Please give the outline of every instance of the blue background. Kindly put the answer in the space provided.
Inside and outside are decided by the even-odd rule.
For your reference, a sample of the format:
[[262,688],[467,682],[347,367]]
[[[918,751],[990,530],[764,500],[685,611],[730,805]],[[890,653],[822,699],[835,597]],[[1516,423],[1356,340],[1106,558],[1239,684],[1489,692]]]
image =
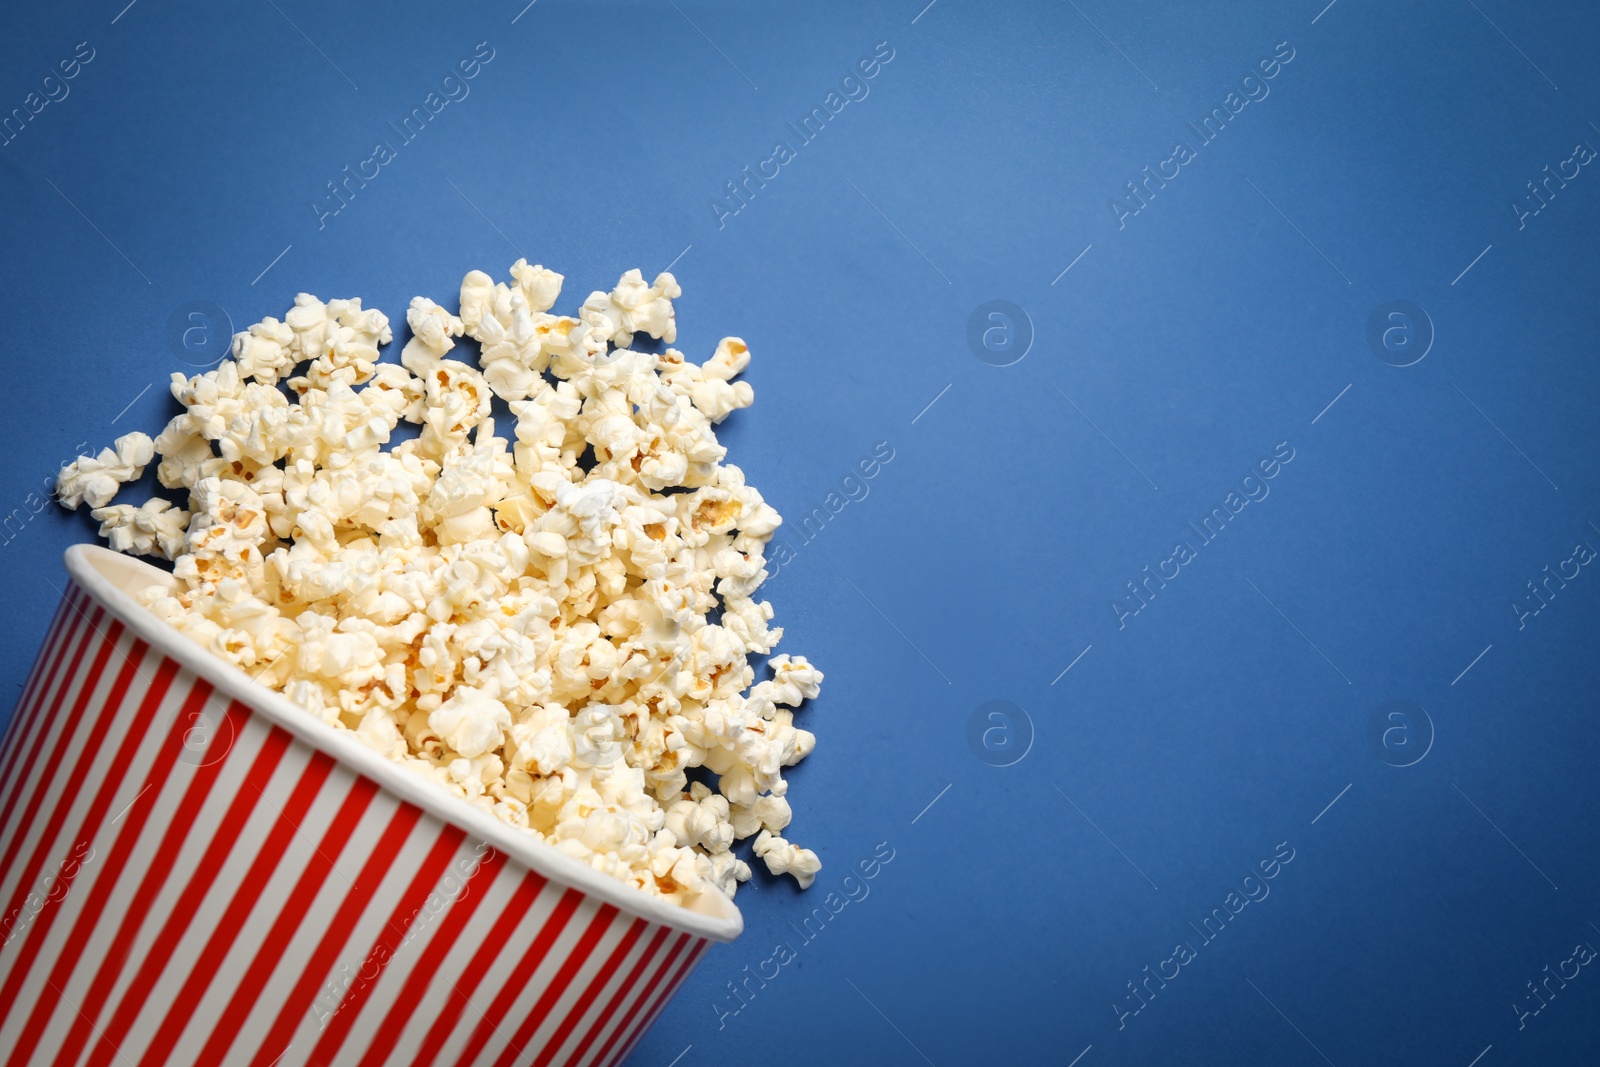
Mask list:
[[[1595,638],[1600,579],[1585,568],[1521,626],[1512,602],[1583,542],[1600,548],[1595,284],[1600,182],[1592,164],[1518,228],[1525,184],[1600,137],[1594,5],[1473,2],[1108,3],[823,5],[474,3],[462,5],[114,2],[19,8],[0,48],[0,110],[15,107],[83,40],[96,56],[0,155],[7,357],[13,383],[0,497],[7,514],[0,677],[14,701],[65,578],[59,555],[93,526],[33,497],[65,458],[172,414],[164,376],[216,358],[167,340],[196,301],[223,307],[234,329],[288,308],[296,291],[363,298],[398,321],[415,293],[452,301],[463,272],[527,257],[567,273],[563,310],[634,265],[650,276],[676,259],[680,348],[702,360],[725,333],[749,340],[757,405],[723,424],[731,458],[785,515],[794,558],[766,587],[786,640],[827,672],[824,695],[802,714],[820,744],[792,777],[793,839],[818,849],[826,868],[809,894],[761,874],[740,894],[747,934],[710,954],[632,1062],[1199,1064],[1575,1064],[1600,1058],[1600,977],[1587,967],[1536,1016],[1525,985],[1600,936]],[[895,52],[857,100],[721,226],[710,204],[882,41]],[[496,58],[324,228],[311,205],[483,40]],[[1121,226],[1110,204],[1282,42],[1295,55],[1225,130]],[[1295,458],[1135,616],[1110,606],[1283,441]],[[1392,299],[1422,307],[1435,336],[1422,361],[1397,369],[1367,343],[1368,318]],[[882,841],[895,858],[808,944],[790,928]],[[1284,841],[1295,857],[1210,945],[1191,930]],[[807,544],[795,529],[882,440],[896,457]],[[1014,365],[991,366],[968,343],[968,317],[997,298],[1023,308],[990,337]],[[798,953],[734,1015],[727,987],[783,938]],[[1182,941],[1199,953],[1134,1016],[1128,986]],[[995,699],[1023,708],[986,736],[968,722]],[[1421,707],[1383,736],[1389,701]]]

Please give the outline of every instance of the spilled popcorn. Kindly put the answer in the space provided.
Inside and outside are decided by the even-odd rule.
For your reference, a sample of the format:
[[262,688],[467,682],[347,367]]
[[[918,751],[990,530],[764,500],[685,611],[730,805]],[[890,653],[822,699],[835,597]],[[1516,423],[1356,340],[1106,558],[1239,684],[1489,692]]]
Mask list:
[[[680,903],[709,884],[730,895],[752,872],[731,847],[747,837],[770,870],[810,886],[821,865],[815,853],[780,837],[792,818],[782,771],[812,751],[814,735],[793,725],[793,709],[817,695],[823,675],[801,657],[773,656],[772,678],[756,684],[748,655],[769,653],[781,638],[770,604],[756,600],[767,544],[781,520],[718,445],[712,426],[754,399],[740,375],[751,355],[739,338],[725,338],[703,365],[669,347],[659,355],[629,350],[635,334],[675,342],[675,277],[628,271],[610,293],[592,292],[575,318],[550,314],[564,276],[519,259],[507,284],[474,270],[462,280],[458,315],[419,295],[406,312],[412,334],[398,364],[378,362],[393,334],[386,316],[355,299],[324,302],[302,293],[281,321],[268,317],[233,338],[232,358],[198,376],[172,375],[172,394],[184,407],[155,440],[137,432],[62,469],[56,490],[64,507],[87,502],[112,548],[172,559],[178,588],[153,587],[142,598],[159,617],[313,714],[458,797],[649,893]],[[109,501],[152,461],[163,486],[188,490],[187,511],[158,498],[136,507]],[[452,355],[461,336],[480,344],[477,366]],[[509,403],[511,433],[499,436],[491,398]],[[386,448],[401,421],[421,427],[417,436]],[[717,776],[717,792],[685,773],[698,766]]]

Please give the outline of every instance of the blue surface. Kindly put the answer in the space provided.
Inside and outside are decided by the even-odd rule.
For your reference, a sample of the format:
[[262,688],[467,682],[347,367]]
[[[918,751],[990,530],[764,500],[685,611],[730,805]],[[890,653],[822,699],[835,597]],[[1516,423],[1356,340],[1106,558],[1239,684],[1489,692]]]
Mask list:
[[[63,547],[92,536],[88,521],[29,501],[64,458],[168,417],[169,320],[192,301],[220,304],[236,328],[287,308],[295,291],[362,296],[397,319],[416,292],[447,299],[468,268],[503,270],[520,253],[567,273],[566,306],[635,264],[651,275],[678,256],[680,347],[702,359],[725,332],[751,342],[757,406],[724,424],[732,459],[786,516],[793,557],[767,587],[790,651],[809,655],[829,679],[805,718],[820,745],[793,777],[794,835],[827,864],[809,894],[760,875],[740,896],[748,933],[710,955],[631,1062],[1199,1064],[1574,1064],[1600,1061],[1600,976],[1584,966],[1537,1015],[1527,986],[1600,937],[1596,690],[1600,577],[1584,566],[1534,616],[1511,607],[1582,543],[1600,549],[1595,283],[1600,165],[1583,166],[1535,216],[1527,183],[1600,140],[1595,9],[1491,0],[1426,3],[1049,4],[817,5],[473,3],[446,15],[427,5],[137,2],[20,8],[0,48],[0,108],[17,107],[84,40],[95,56],[0,155],[6,238],[0,258],[13,386],[0,495],[13,516],[0,555],[8,580],[0,679],[16,693],[58,594]],[[310,206],[483,40],[495,58],[324,227]],[[882,41],[894,54],[809,144],[789,130]],[[894,855],[808,943],[792,928],[881,841]],[[1034,340],[1021,362],[1001,320],[986,360],[968,346],[968,316],[992,299],[1025,308]],[[807,544],[795,529],[881,441],[895,458]],[[709,202],[782,139],[795,155],[722,225]],[[1195,155],[1133,215],[1109,205],[1182,139]],[[1374,351],[1368,318],[1397,299],[1423,309],[1435,336],[1423,359],[1403,368],[1425,328],[1413,313]],[[1189,129],[1236,91],[1248,102],[1208,144]],[[1195,927],[1233,893],[1257,896],[1207,944]],[[1142,606],[1125,589],[1147,566],[1177,573]],[[1209,544],[1189,526],[1255,495]],[[1143,968],[1178,972],[1134,1015]],[[1269,481],[1244,479],[1281,444],[1294,455]],[[998,699],[1026,710],[968,729],[976,710]],[[1294,57],[1266,80],[1242,81],[1280,45]],[[738,1011],[726,985],[766,966]],[[1391,721],[1393,700],[1425,709]]]

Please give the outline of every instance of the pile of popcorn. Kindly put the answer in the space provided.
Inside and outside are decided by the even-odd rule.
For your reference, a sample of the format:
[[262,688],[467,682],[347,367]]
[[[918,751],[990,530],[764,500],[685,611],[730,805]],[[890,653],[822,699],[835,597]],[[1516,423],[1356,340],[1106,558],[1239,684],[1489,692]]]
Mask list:
[[[60,470],[56,495],[68,509],[87,503],[113,549],[171,559],[177,588],[153,587],[142,599],[160,618],[316,716],[460,798],[651,894],[680,903],[710,884],[731,895],[752,873],[731,847],[748,836],[769,869],[809,887],[821,865],[815,853],[780,837],[792,817],[782,771],[810,753],[816,738],[793,724],[794,708],[817,695],[823,675],[802,657],[772,656],[771,678],[756,684],[747,656],[770,653],[781,637],[770,604],[753,598],[765,577],[764,548],[782,519],[725,459],[712,426],[754,399],[750,385],[732,381],[751,359],[745,343],[728,337],[698,366],[669,346],[660,355],[629,350],[636,333],[674,343],[677,281],[666,272],[647,285],[637,269],[585,300],[576,318],[550,314],[564,276],[518,259],[507,285],[474,270],[461,283],[459,315],[417,296],[405,316],[412,332],[398,364],[378,362],[393,334],[386,316],[354,299],[325,302],[301,293],[282,321],[269,317],[233,337],[232,358],[198,376],[172,375],[172,393],[184,408],[155,439],[134,432]],[[189,491],[187,510],[157,498],[135,507],[110,500],[155,460],[161,485]],[[490,400],[504,399],[514,419],[511,435],[498,435]],[[450,355],[462,335],[480,344],[478,367]],[[717,792],[685,773],[698,766],[716,776]],[[421,432],[386,448],[402,420]]]

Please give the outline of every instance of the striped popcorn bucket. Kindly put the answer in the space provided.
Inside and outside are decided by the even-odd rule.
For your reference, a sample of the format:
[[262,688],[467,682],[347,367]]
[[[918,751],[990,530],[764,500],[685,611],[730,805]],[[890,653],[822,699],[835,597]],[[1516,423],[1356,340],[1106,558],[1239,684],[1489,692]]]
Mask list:
[[129,593],[170,578],[148,564],[85,544],[65,553],[71,580],[6,734],[0,802],[0,1058],[6,1065],[294,1064],[610,1064],[622,1061],[712,943],[737,938],[743,921],[731,901],[711,890],[683,908],[645,896],[416,778],[212,656],[144,610]]

